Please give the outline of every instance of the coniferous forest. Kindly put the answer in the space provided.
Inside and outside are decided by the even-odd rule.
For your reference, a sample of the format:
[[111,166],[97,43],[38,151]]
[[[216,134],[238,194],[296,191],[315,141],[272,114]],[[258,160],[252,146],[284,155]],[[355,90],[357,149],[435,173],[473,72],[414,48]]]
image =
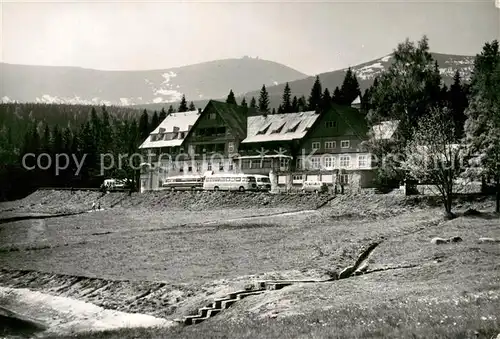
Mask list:
[[[396,140],[389,142],[367,144],[372,153],[382,156],[393,153],[403,154],[419,130],[420,121],[437,111],[449,122],[453,132],[452,141],[467,148],[470,159],[481,164],[470,171],[484,180],[491,182],[500,198],[500,54],[498,41],[488,42],[477,55],[472,79],[463,79],[457,70],[452,86],[443,85],[437,62],[431,56],[428,39],[424,37],[415,43],[407,40],[396,47],[392,65],[383,72],[365,92],[361,93],[355,73],[348,69],[342,84],[334,89],[323,88],[318,76],[308,97],[292,96],[290,86],[286,84],[281,103],[277,109],[269,107],[269,99],[266,87],[262,86],[259,98],[243,98],[239,104],[249,106],[267,114],[295,112],[313,110],[320,112],[329,109],[332,104],[348,105],[359,96],[361,100],[361,110],[366,117],[369,127],[387,120],[400,120],[400,125]],[[147,136],[168,114],[176,110],[171,106],[158,112],[143,112],[130,108],[20,103],[0,104],[0,199],[12,199],[21,197],[40,186],[97,187],[105,177],[129,179],[133,185],[137,184],[136,172],[126,166],[100,173],[100,154],[107,153],[113,154],[136,153],[139,145]],[[56,176],[54,170],[25,170],[22,166],[23,155],[28,153],[39,154],[74,154],[79,160],[86,154],[84,165],[75,177],[75,162],[71,160],[68,167]],[[377,183],[382,186],[408,179],[408,173],[400,163],[378,168]],[[195,109],[184,97],[177,111],[185,111]],[[230,90],[226,102],[236,104],[235,94]],[[34,165],[32,157],[28,166]]]

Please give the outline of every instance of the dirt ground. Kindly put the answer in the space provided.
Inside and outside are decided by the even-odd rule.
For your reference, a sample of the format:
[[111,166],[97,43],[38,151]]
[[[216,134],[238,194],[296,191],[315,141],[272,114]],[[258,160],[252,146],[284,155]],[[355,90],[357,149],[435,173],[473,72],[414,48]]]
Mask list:
[[[0,224],[0,276],[0,286],[24,287],[56,295],[67,296],[119,311],[143,313],[172,319],[190,313],[217,297],[241,288],[255,279],[320,279],[353,263],[362,247],[374,241],[381,242],[369,261],[373,273],[329,283],[296,285],[243,300],[222,314],[185,332],[168,332],[168,337],[195,337],[207,332],[238,337],[272,337],[287,327],[295,337],[327,337],[337,330],[352,328],[353,337],[362,337],[367,328],[375,331],[385,326],[360,323],[372,320],[380,307],[386,307],[387,315],[392,317],[395,309],[405,309],[400,322],[408,327],[411,320],[434,316],[427,308],[452,313],[449,304],[459,309],[455,303],[480,303],[485,314],[470,308],[455,316],[470,317],[472,326],[491,332],[500,322],[489,310],[498,306],[500,287],[500,244],[478,244],[479,237],[500,238],[500,220],[489,212],[493,203],[487,199],[457,201],[457,212],[473,207],[485,210],[480,216],[443,221],[441,209],[433,202],[387,196],[337,197],[320,210],[310,211],[320,202],[304,199],[302,204],[295,204],[289,196],[251,210],[235,203],[226,208],[181,209],[175,206],[152,208],[155,202],[174,198],[151,195],[146,202],[136,197],[102,211],[42,220],[25,220]],[[22,213],[36,209],[46,212],[31,196],[24,202],[0,206],[0,210],[11,213]],[[430,243],[431,238],[461,236],[463,242],[439,245]],[[441,330],[453,334],[451,321],[431,325],[436,334]],[[129,337],[163,337],[166,333],[147,330]],[[91,194],[69,205],[76,211],[81,201],[91,201]],[[300,336],[304,326],[315,335]],[[47,200],[42,207],[58,205],[52,200]],[[265,326],[260,333],[250,330],[256,326]],[[247,330],[234,332],[234,323]],[[306,326],[305,322],[314,322],[314,330]],[[295,329],[288,319],[303,327]],[[412,327],[413,332],[428,334]],[[491,320],[483,324],[481,316]],[[398,328],[396,320],[389,328]],[[359,319],[354,327],[351,318]],[[219,202],[232,199],[220,197]],[[320,320],[327,325],[316,326]]]

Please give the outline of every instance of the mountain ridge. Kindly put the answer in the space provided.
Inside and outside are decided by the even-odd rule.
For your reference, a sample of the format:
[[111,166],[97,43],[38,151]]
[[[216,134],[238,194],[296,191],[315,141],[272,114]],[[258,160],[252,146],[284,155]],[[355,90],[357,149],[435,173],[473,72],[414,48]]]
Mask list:
[[124,105],[173,102],[180,99],[183,93],[190,101],[202,98],[221,97],[229,86],[239,93],[251,90],[264,83],[269,85],[302,78],[308,75],[273,61],[255,58],[244,57],[218,60],[184,66],[150,70],[98,70],[72,66],[43,66],[0,63],[0,69],[2,76],[2,86],[0,90],[0,100],[5,101],[60,103]]
[[[193,101],[197,107],[203,107],[211,99],[225,99],[230,89],[234,92],[239,103],[244,96],[248,103],[253,95],[257,100],[261,86],[265,84],[269,94],[271,108],[278,108],[285,84],[289,83],[293,96],[308,96],[316,76],[309,76],[277,62],[256,58],[244,57],[239,59],[231,58],[165,69],[149,70],[96,70],[77,67],[72,68],[86,74],[88,83],[97,82],[103,87],[115,86],[120,95],[115,95],[113,99],[105,98],[102,88],[88,97],[82,96],[78,91],[78,87],[73,88],[73,93],[67,98],[50,93],[59,91],[39,80],[38,86],[48,93],[35,95],[36,99],[24,100],[25,101],[60,103],[98,104],[113,105],[152,109],[166,108],[170,105],[177,106],[181,96],[185,94],[188,101]],[[464,79],[468,80],[472,73],[475,56],[432,53],[433,57],[438,63],[445,84],[452,83],[454,72],[458,69]],[[357,76],[362,91],[369,87],[375,78],[391,65],[394,53],[350,67]],[[336,87],[341,85],[348,67],[318,74],[323,87],[333,92]],[[49,68],[58,73],[74,66],[41,66],[46,73],[45,77],[50,78]],[[115,73],[119,79],[113,83],[105,74]],[[0,99],[7,97],[11,100],[16,98],[9,97],[6,90],[0,89]],[[4,71],[6,63],[0,63],[0,70]],[[133,75],[131,79],[124,75]],[[64,86],[71,87],[72,83]],[[131,81],[133,85],[126,85]],[[25,67],[38,67],[29,65]],[[29,83],[28,78],[24,83]],[[179,80],[184,77],[188,79]]]

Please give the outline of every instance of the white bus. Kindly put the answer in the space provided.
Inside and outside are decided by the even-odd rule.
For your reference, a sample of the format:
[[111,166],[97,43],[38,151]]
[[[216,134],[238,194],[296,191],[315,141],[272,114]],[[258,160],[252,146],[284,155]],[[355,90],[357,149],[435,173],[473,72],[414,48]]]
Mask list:
[[172,191],[179,190],[197,190],[203,188],[203,180],[204,182],[203,176],[175,176],[167,178],[162,184],[162,188],[169,189]]
[[126,180],[120,179],[105,179],[103,183],[105,189],[110,190],[121,190],[126,188]]
[[203,184],[203,190],[220,191],[218,190],[238,191],[242,192],[247,191],[254,191],[258,190],[255,176],[251,175],[241,174],[216,174],[212,175],[206,176]]

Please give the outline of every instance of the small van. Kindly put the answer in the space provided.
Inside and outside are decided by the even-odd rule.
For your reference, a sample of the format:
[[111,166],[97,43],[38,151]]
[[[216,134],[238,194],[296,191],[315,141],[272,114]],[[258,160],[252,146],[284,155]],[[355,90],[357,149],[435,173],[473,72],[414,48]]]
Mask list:
[[264,175],[253,175],[256,179],[257,186],[258,190],[263,191],[270,191],[271,189],[271,183],[269,177]]
[[328,191],[328,187],[326,183],[321,182],[317,181],[305,181],[303,184],[302,188],[302,192],[307,193],[307,192],[320,193],[325,193]]

